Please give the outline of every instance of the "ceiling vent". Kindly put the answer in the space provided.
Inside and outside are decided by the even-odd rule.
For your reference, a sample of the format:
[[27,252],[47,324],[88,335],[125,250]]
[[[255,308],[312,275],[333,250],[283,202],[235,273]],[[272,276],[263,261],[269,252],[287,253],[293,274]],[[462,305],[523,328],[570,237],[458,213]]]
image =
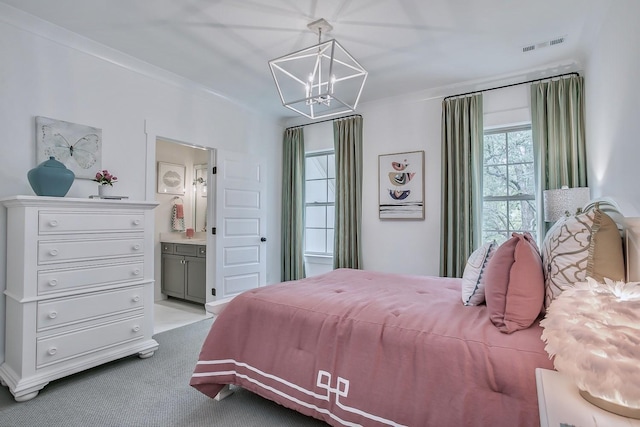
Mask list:
[[564,43],[566,36],[561,36],[550,40],[535,44],[528,45],[523,47],[522,50],[523,53],[529,52],[546,47],[551,46],[558,45]]
[[564,37],[559,37],[555,39],[549,41],[549,45],[551,46],[563,43],[565,39]]

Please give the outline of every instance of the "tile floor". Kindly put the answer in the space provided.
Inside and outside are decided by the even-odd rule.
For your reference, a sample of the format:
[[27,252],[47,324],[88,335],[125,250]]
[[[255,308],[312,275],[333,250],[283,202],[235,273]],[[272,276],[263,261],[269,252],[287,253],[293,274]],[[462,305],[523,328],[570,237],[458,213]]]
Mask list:
[[207,312],[202,304],[191,303],[176,299],[170,298],[154,302],[154,334],[189,324],[201,320],[214,316]]

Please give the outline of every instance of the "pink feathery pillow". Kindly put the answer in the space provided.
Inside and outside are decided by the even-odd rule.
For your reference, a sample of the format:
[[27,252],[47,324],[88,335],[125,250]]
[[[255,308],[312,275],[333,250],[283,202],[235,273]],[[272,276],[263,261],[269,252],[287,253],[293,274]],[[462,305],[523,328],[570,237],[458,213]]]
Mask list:
[[544,296],[544,275],[541,258],[537,245],[529,233],[520,234],[513,233],[513,237],[498,248],[490,260],[485,272],[485,293],[486,303],[492,323],[502,332],[509,333],[531,326],[543,310]]

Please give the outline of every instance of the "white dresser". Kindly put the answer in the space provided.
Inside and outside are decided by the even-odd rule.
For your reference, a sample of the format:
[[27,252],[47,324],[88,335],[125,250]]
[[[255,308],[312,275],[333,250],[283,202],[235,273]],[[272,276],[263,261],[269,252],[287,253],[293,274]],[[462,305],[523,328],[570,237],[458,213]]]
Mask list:
[[5,361],[0,367],[0,377],[3,385],[7,385],[18,402],[34,398],[48,382],[113,360],[137,353],[142,358],[151,357],[159,345],[153,338],[153,210],[157,204],[152,202],[25,196],[17,196],[0,200],[7,209],[7,248]]

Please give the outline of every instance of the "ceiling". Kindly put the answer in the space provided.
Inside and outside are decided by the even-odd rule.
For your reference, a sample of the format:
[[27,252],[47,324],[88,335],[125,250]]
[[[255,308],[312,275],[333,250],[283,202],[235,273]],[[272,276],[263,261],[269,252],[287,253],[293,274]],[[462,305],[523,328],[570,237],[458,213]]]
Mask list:
[[[333,27],[327,38],[335,38],[370,72],[361,99],[361,104],[414,91],[492,81],[501,76],[525,75],[531,71],[582,63],[610,0],[237,0],[0,0],[4,3],[195,82],[218,94],[268,113],[287,118],[295,114],[281,106],[267,62],[272,59],[318,43],[317,35],[307,29],[307,24],[319,18],[325,18]],[[524,46],[541,44],[563,36],[563,43],[523,53]]]

